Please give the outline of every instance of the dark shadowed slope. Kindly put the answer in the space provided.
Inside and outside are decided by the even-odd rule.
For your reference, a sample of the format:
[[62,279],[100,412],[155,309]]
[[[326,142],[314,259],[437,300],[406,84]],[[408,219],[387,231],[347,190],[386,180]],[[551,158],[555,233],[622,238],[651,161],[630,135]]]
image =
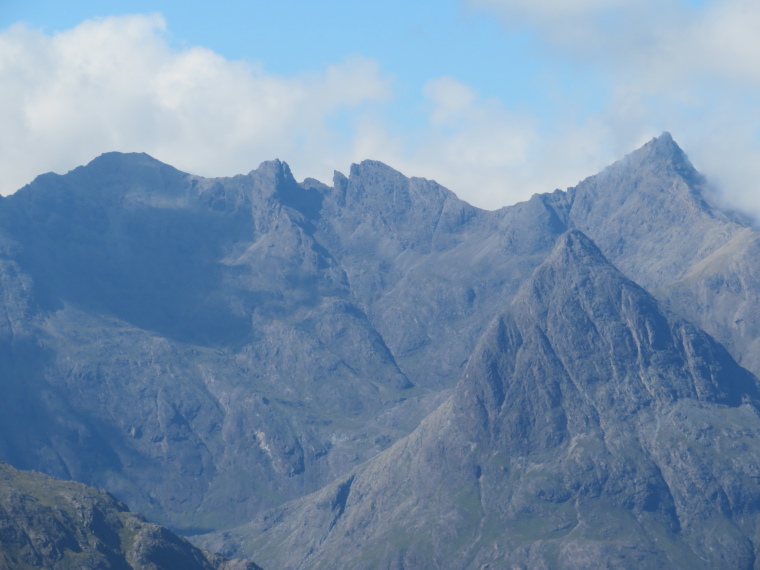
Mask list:
[[218,180],[186,175],[145,155],[110,153],[63,176],[47,174],[0,203],[0,272],[6,318],[0,325],[0,368],[3,372],[0,456],[18,466],[105,487],[151,519],[185,530],[220,528],[247,520],[257,511],[317,489],[405,435],[448,395],[492,313],[493,304],[506,302],[545,255],[564,227],[543,203],[534,201],[495,213],[474,209],[434,182],[406,177],[384,165],[369,161],[353,167],[349,179],[336,174],[335,189],[310,181],[298,185],[286,164],[272,160],[246,175]]
[[242,560],[229,560],[200,550],[164,528],[147,522],[106,493],[78,483],[59,481],[38,473],[19,471],[0,461],[0,568],[10,570],[50,569],[55,570],[120,569],[147,570],[257,570],[258,565]]
[[760,449],[757,381],[706,334],[679,318],[662,313],[655,299],[612,267],[588,238],[574,230],[561,237],[556,248],[520,291],[505,314],[494,320],[473,354],[453,396],[408,436],[359,468],[319,492],[272,511],[250,526],[209,537],[204,543],[255,553],[260,561],[279,568],[480,568],[485,567],[580,568],[604,567],[631,568],[752,568],[760,539],[760,486],[757,482]]
[[404,436],[451,394],[480,336],[570,226],[584,230],[625,274],[650,289],[659,300],[721,340],[741,364],[760,372],[760,312],[754,310],[760,293],[756,230],[711,206],[703,195],[704,182],[669,135],[664,135],[565,193],[557,191],[493,213],[474,209],[434,182],[405,176],[380,162],[366,161],[352,167],[348,177],[336,173],[332,188],[310,179],[298,184],[285,163],[272,160],[246,175],[213,180],[187,175],[142,154],[107,154],[63,176],[45,174],[13,196],[0,199],[0,456],[15,465],[104,487],[153,520],[188,532],[224,528],[247,521],[259,511],[319,489]]

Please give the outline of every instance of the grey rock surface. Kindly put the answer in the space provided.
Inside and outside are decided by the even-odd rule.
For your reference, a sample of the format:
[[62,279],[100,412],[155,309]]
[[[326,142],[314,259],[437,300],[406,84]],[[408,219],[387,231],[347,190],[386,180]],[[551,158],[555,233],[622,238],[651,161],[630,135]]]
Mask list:
[[319,492],[273,510],[246,527],[206,537],[201,543],[226,547],[228,552],[255,552],[263,564],[281,568],[471,568],[512,567],[545,568],[751,568],[756,564],[759,524],[760,404],[757,378],[737,365],[724,349],[700,329],[660,309],[656,300],[607,262],[594,244],[583,234],[574,230],[563,235],[552,253],[519,292],[505,313],[495,319],[482,338],[452,396],[409,436]]
[[755,374],[760,374],[760,314],[756,309],[760,291],[760,265],[757,242],[760,235],[750,220],[712,205],[710,198],[713,193],[708,183],[695,169],[669,134],[665,133],[598,174],[587,179],[567,191],[542,196],[568,227],[578,228],[594,240],[606,256],[629,277],[654,293],[666,306],[700,326],[725,345],[736,359]]
[[9,570],[34,569],[66,570],[109,569],[158,570],[260,570],[259,566],[243,559],[231,560],[202,551],[166,529],[147,522],[140,516],[130,512],[109,494],[78,483],[59,481],[39,473],[22,471],[0,462],[0,568]]
[[709,194],[707,182],[694,168],[686,156],[667,132],[596,175],[588,178],[566,192],[565,199],[569,204],[563,208],[568,225],[581,230],[594,240],[610,261],[628,276],[648,290],[668,285],[681,278],[697,263],[726,244],[746,227],[746,222],[711,205],[706,198]]
[[[375,160],[353,165],[347,177],[337,172],[331,187],[310,178],[297,184],[286,164],[276,160],[233,178],[207,179],[182,173],[145,155],[109,153],[65,175],[45,174],[0,204],[0,460],[105,488],[149,518],[188,534],[228,528],[250,520],[262,511],[343,480],[356,467],[404,437],[451,395],[484,332],[570,227],[582,230],[623,273],[649,290],[662,305],[714,335],[740,364],[760,374],[760,275],[757,232],[747,221],[711,205],[707,184],[667,133],[566,192],[556,191],[492,213],[473,208],[433,181],[407,177]],[[600,364],[593,342],[584,354],[578,330],[566,323],[567,334],[579,343],[577,357],[626,380],[588,392],[611,401],[609,414],[630,414],[637,405],[649,410],[648,389],[667,384],[679,402],[704,400],[731,410],[746,410],[708,382],[689,389],[642,377],[622,355],[614,364]],[[724,361],[712,340],[670,331],[691,354],[686,360],[701,370],[700,359]],[[547,560],[539,544],[525,541],[520,560]],[[681,378],[679,355],[655,364],[665,366],[664,378]],[[563,426],[561,414],[543,428],[544,439]],[[423,551],[405,554],[408,565],[426,559]],[[703,420],[731,423],[734,411]],[[581,561],[591,546],[569,546]],[[624,344],[632,341],[620,330],[610,337]],[[613,546],[599,538],[598,550],[610,553]],[[585,311],[605,304],[588,298]],[[656,338],[662,321],[648,322]],[[701,413],[684,407],[688,422]],[[510,488],[523,484],[515,469]],[[532,347],[544,346],[523,330]],[[749,447],[751,436],[736,436]],[[589,451],[588,462],[602,461]]]
[[110,153],[64,176],[44,175],[0,204],[5,322],[0,330],[0,367],[5,373],[0,457],[16,465],[104,487],[151,519],[188,533],[243,523],[259,510],[318,489],[408,433],[448,395],[492,313],[493,304],[509,298],[565,228],[539,199],[497,212],[478,211],[435,183],[405,176],[375,161],[353,166],[349,178],[336,174],[334,189],[309,179],[298,185],[284,162],[267,162],[249,174],[228,179],[204,179],[185,174],[144,155]]

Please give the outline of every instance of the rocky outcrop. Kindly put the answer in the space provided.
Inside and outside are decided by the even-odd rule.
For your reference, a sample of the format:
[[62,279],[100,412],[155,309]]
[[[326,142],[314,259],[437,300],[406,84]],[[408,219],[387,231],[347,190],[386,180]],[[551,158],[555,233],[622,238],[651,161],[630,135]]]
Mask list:
[[223,179],[204,179],[184,174],[145,155],[109,153],[63,176],[47,174],[0,203],[2,309],[9,317],[0,327],[0,370],[4,371],[1,457],[19,466],[104,487],[151,519],[191,533],[243,522],[259,510],[318,489],[408,433],[447,396],[497,303],[507,300],[546,253],[562,228],[539,201],[493,213],[476,210],[433,182],[404,176],[382,164],[368,161],[352,168],[349,178],[336,175],[334,189],[312,180],[297,184],[286,164],[272,160],[246,175]]
[[724,349],[700,329],[660,309],[656,300],[607,262],[593,242],[578,231],[562,235],[556,248],[482,337],[452,397],[408,436],[358,469],[319,492],[270,512],[249,526],[208,537],[203,543],[255,554],[263,563],[282,568],[473,568],[496,567],[565,568],[611,567],[624,568],[747,568],[755,565],[760,517],[760,487],[756,480],[760,448],[760,402],[757,378],[737,365]]
[[19,471],[0,461],[0,568],[11,570],[26,569],[99,569],[172,570],[180,568],[190,570],[260,570],[256,564],[243,560],[229,560],[217,555],[201,551],[165,528],[147,522],[141,517],[128,511],[125,506],[106,493],[78,483],[58,481],[39,473]]

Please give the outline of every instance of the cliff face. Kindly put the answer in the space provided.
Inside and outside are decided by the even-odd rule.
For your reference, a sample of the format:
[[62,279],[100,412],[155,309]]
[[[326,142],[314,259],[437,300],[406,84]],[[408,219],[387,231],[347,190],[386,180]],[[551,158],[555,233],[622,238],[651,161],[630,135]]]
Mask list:
[[661,310],[655,299],[609,264],[595,245],[578,230],[562,235],[552,253],[520,290],[505,313],[495,319],[478,344],[452,397],[406,438],[324,490],[267,514],[253,525],[207,539],[209,544],[255,554],[263,563],[282,568],[422,568],[433,564],[442,568],[522,567],[741,568],[753,566],[760,513],[756,508],[760,490],[754,478],[760,457],[758,379],[737,365],[725,350],[697,327]]
[[0,368],[3,372],[0,457],[20,466],[105,487],[152,519],[191,532],[244,522],[258,510],[313,491],[405,435],[447,396],[499,299],[508,299],[546,252],[562,227],[538,202],[494,213],[473,209],[433,182],[407,178],[379,162],[357,164],[348,178],[336,175],[334,189],[311,180],[298,185],[285,164],[275,160],[246,175],[228,179],[203,179],[184,174],[145,155],[125,155],[107,154],[64,176],[45,175],[0,203],[2,308],[7,317],[0,326]]
[[[734,445],[752,450],[753,380],[733,362],[759,373],[760,313],[754,310],[760,291],[756,229],[710,204],[705,182],[667,133],[566,192],[556,191],[492,213],[475,209],[432,181],[407,177],[378,162],[364,161],[326,185],[311,179],[296,183],[286,164],[275,160],[234,178],[206,179],[182,173],[145,155],[107,154],[65,175],[44,175],[0,203],[0,457],[15,465],[103,487],[152,520],[189,534],[232,527],[257,517],[259,513],[324,488],[330,511],[313,511],[340,526],[360,478],[346,475],[385,449],[410,449],[432,463],[417,467],[419,459],[373,460],[378,477],[404,489],[419,479],[420,528],[439,520],[427,550],[391,549],[411,566],[431,556],[475,565],[484,539],[494,551],[538,564],[555,556],[530,540],[494,544],[488,536],[500,525],[549,541],[538,520],[558,520],[593,487],[604,498],[635,495],[612,505],[635,515],[626,533],[647,525],[638,513],[656,512],[665,530],[637,541],[636,553],[650,561],[702,559],[695,515],[667,477],[687,472],[711,498],[703,509],[715,509],[751,543],[751,470]],[[516,522],[532,465],[547,465],[546,487],[571,500],[526,503],[526,530]],[[579,506],[564,543],[557,534],[553,552],[592,548],[583,534],[589,515]],[[439,500],[426,491],[441,471],[449,474],[435,485],[463,490],[437,514],[426,511]],[[444,528],[483,528],[461,545]],[[419,448],[414,444],[431,425],[443,435]],[[666,444],[691,441],[681,455],[663,455]],[[333,560],[318,539],[311,560]],[[436,409],[413,436],[391,447]],[[399,505],[390,501],[382,515],[391,520]],[[597,539],[602,550],[617,544],[614,537]],[[488,485],[499,492],[480,500]],[[727,353],[699,329],[725,344]],[[380,541],[377,528],[365,540]],[[237,548],[215,536],[221,548]],[[387,504],[378,490],[375,505]]]

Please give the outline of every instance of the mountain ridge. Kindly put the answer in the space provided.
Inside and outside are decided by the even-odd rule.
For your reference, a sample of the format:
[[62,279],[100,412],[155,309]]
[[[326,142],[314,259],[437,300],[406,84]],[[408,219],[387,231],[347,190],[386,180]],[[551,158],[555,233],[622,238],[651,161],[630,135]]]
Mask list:
[[[563,234],[554,250],[512,301],[510,312],[494,320],[470,360],[453,396],[407,437],[321,491],[265,514],[252,526],[211,536],[201,543],[227,549],[227,553],[255,553],[264,562],[280,568],[331,568],[338,564],[356,568],[403,567],[479,568],[483,565],[578,568],[612,565],[623,568],[656,568],[665,565],[704,567],[743,567],[756,557],[750,542],[759,519],[731,521],[731,512],[720,511],[697,489],[690,489],[678,469],[704,469],[689,485],[721,488],[722,469],[679,451],[678,436],[699,447],[697,436],[683,432],[684,425],[714,415],[715,439],[734,438],[729,411],[733,409],[758,434],[758,379],[737,366],[723,349],[703,333],[674,316],[661,314],[654,299],[606,262],[595,245],[577,230]],[[757,485],[730,489],[728,502],[749,491],[760,497]],[[715,523],[711,535],[705,535],[697,522],[701,512]],[[595,314],[567,299],[598,299]],[[752,458],[743,458],[733,469],[752,472]],[[592,337],[568,337],[562,323]],[[686,347],[705,343],[713,348],[696,352]],[[752,444],[750,457],[758,457],[760,445],[751,439]],[[634,342],[618,342],[626,330]],[[577,325],[586,316],[595,326]]]
[[[0,325],[0,427],[0,459],[106,488],[151,519],[187,533],[228,528],[251,519],[256,513],[323,488],[405,436],[451,395],[496,311],[507,306],[569,228],[580,230],[629,278],[645,286],[663,307],[694,322],[725,344],[734,359],[758,374],[757,345],[760,325],[752,304],[760,295],[753,229],[710,205],[703,181],[670,136],[662,136],[570,190],[532,196],[530,200],[492,212],[476,209],[433,181],[408,177],[377,161],[366,161],[335,177],[332,188],[313,179],[297,182],[284,162],[270,161],[246,174],[216,179],[188,175],[143,155],[108,154],[66,175],[46,175],[0,202],[0,285],[3,291]],[[713,345],[685,325],[672,342],[697,353]],[[632,346],[649,336],[635,337],[619,337]],[[650,322],[655,337],[666,329]],[[699,390],[716,392],[707,381]],[[710,348],[712,362],[723,358]]]

